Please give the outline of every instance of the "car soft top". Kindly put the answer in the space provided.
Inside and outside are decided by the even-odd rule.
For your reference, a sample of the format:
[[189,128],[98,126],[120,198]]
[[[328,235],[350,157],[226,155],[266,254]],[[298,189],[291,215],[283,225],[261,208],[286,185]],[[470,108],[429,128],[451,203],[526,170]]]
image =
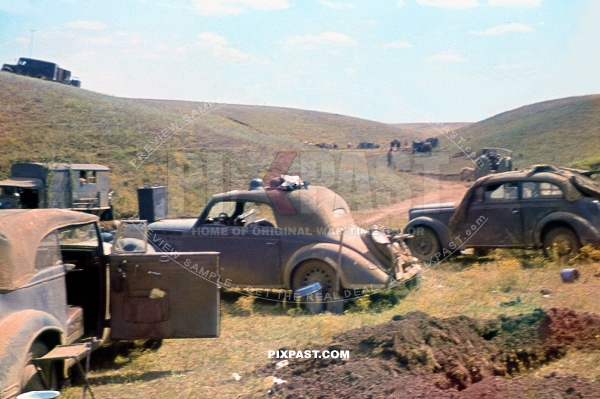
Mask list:
[[96,216],[84,213],[58,209],[31,209],[27,210],[0,210],[0,290],[14,290],[24,283],[35,274],[35,263],[38,247],[42,239],[52,231],[66,226],[90,223],[99,220]]

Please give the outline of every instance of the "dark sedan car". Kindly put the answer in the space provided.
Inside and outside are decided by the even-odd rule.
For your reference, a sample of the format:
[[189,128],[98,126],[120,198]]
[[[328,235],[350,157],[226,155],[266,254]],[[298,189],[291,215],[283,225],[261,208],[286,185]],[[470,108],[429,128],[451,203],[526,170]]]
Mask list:
[[483,249],[501,247],[524,247],[543,248],[548,255],[556,252],[559,257],[566,257],[578,252],[581,246],[589,244],[600,244],[600,186],[584,172],[544,165],[538,165],[526,170],[495,174],[478,179],[465,195],[458,207],[451,203],[433,204],[414,207],[409,210],[410,221],[403,231],[415,237],[408,240],[408,244],[416,258],[438,261],[465,248]]
[[235,191],[214,195],[197,219],[166,219],[149,225],[149,240],[158,251],[220,251],[221,284],[225,287],[287,289],[295,290],[317,282],[322,286],[322,302],[333,312],[340,312],[344,298],[357,289],[379,289],[413,278],[421,269],[403,242],[391,243],[384,231],[375,227],[367,231],[356,226],[346,201],[333,191],[325,187],[304,185],[297,177],[286,176],[286,179],[274,178],[265,190],[261,182],[253,181],[249,190]]

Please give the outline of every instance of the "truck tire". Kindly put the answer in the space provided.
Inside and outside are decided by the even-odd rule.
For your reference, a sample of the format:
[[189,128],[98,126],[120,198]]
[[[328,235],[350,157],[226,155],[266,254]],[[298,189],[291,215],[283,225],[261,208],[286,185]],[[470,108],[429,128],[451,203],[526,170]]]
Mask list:
[[[32,360],[43,356],[50,351],[46,345],[40,341],[35,341],[29,350],[22,367],[20,383],[21,392],[38,391],[42,391],[48,388],[51,390],[57,390],[58,386],[58,375],[56,365],[50,362],[45,362],[40,364],[41,370],[39,374],[36,367]],[[48,387],[45,387],[40,378],[42,375]]]
[[564,227],[556,227],[547,232],[544,236],[543,241],[543,248],[545,256],[552,260],[563,259],[568,259],[578,253],[580,249],[580,244],[577,235],[570,228]]
[[431,228],[423,226],[413,226],[416,228],[422,228],[422,233],[416,235],[408,240],[407,243],[413,255],[422,261],[428,260],[441,253],[441,247],[439,239],[436,233]]
[[[329,311],[335,314],[339,314],[343,313],[343,303],[341,294],[342,290],[338,283],[336,284],[336,278],[338,278],[334,270],[324,262],[319,260],[309,260],[300,264],[294,272],[292,280],[292,288],[294,292],[304,286],[318,282],[322,287],[320,293],[323,301],[315,304],[316,296],[316,292],[313,296],[313,300],[304,303],[310,303],[309,308],[315,312],[321,312],[325,310]],[[340,287],[336,290],[336,285]]]

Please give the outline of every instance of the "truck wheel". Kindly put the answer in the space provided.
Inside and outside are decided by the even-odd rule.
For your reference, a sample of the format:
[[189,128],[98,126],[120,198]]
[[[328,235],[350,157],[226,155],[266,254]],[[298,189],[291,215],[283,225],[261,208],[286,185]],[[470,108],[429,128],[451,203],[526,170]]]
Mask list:
[[292,280],[292,287],[294,292],[300,288],[318,282],[322,287],[320,294],[321,299],[319,302],[317,292],[306,298],[301,299],[310,313],[318,313],[326,310],[335,314],[339,314],[343,313],[343,303],[341,293],[341,287],[336,291],[335,286],[337,277],[335,272],[330,266],[323,262],[318,260],[311,260],[303,262],[295,271]]
[[556,227],[545,234],[543,241],[543,248],[545,256],[552,260],[561,259],[567,259],[578,253],[580,249],[580,245],[577,236],[571,229],[564,227]]
[[414,238],[409,239],[407,243],[413,255],[420,260],[428,260],[441,253],[441,246],[437,234],[430,228],[422,226],[415,226],[415,228],[422,229],[422,231],[415,235]]
[[[58,378],[56,365],[49,362],[40,363],[41,371],[38,373],[36,366],[33,362],[33,359],[41,357],[50,351],[45,344],[39,341],[35,341],[29,350],[22,369],[21,376],[21,392],[38,391],[42,391],[48,388],[51,390],[57,390],[58,386]],[[45,387],[41,379],[42,375],[48,387]]]

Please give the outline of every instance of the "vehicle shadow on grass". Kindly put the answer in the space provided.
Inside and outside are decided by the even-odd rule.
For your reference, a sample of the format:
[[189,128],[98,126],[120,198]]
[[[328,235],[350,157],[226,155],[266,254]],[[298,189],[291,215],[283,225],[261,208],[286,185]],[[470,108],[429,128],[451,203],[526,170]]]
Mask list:
[[140,340],[138,341],[120,341],[112,342],[103,345],[95,351],[93,353],[90,360],[90,370],[96,371],[105,370],[117,370],[127,365],[147,351],[155,351],[159,349],[163,340]]
[[[221,305],[222,313],[232,317],[247,317],[257,315],[280,316],[303,316],[321,313],[325,310],[320,311],[310,310],[298,301],[292,300],[290,291],[276,290],[267,293],[263,290],[260,295],[245,291],[228,290],[221,292]],[[382,290],[353,290],[348,297],[341,299],[344,303],[344,312],[359,312],[367,310],[377,312],[383,311],[394,306],[406,298],[411,290],[404,285]]]
[[[91,385],[98,385],[119,384],[136,382],[141,381],[145,381],[145,382],[174,375],[184,374],[192,370],[169,370],[167,371],[156,371],[123,373],[116,375],[112,375],[92,377],[88,378]],[[83,381],[79,379],[75,382],[79,385],[83,385]]]
[[[90,358],[90,371],[100,372],[117,371],[133,362],[137,358],[149,351],[156,351],[160,347],[161,341],[145,341],[123,341],[113,342],[104,345],[95,351]],[[172,375],[184,374],[192,370],[169,370],[163,371],[131,372],[87,377],[91,385],[119,384],[140,381],[149,381],[166,377]],[[83,377],[77,372],[73,372],[71,382],[71,386],[80,386],[84,385]]]

